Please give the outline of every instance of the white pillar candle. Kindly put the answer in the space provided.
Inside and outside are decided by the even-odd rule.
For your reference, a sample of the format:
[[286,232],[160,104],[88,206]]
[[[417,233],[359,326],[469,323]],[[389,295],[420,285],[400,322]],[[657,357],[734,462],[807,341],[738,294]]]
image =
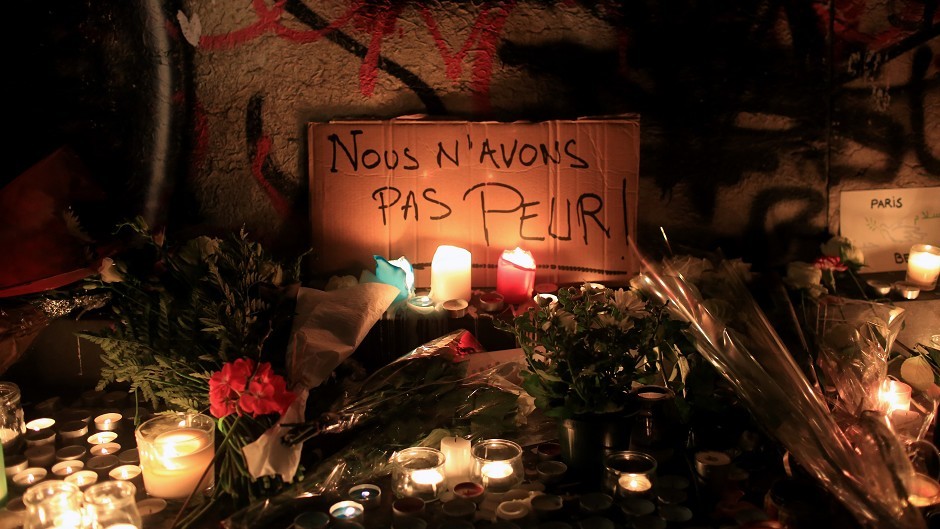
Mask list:
[[940,276],[940,247],[926,244],[913,245],[909,253],[906,281],[919,286],[921,290],[927,291],[931,291],[935,289],[937,284],[938,276]]
[[454,246],[440,245],[437,249],[432,259],[431,272],[431,296],[435,302],[440,303],[452,299],[464,299],[469,301],[472,295],[471,282],[471,255],[468,250]]
[[448,487],[452,489],[456,484],[469,481],[470,477],[470,469],[472,461],[471,450],[471,444],[469,440],[458,437],[444,437],[441,442],[441,451],[445,457],[444,473],[447,480]]

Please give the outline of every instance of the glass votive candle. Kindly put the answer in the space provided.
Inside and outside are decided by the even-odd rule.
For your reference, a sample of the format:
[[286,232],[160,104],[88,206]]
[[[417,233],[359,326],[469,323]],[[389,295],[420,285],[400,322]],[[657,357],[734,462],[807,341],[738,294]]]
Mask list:
[[137,506],[135,497],[137,490],[134,484],[128,481],[116,480],[118,481],[107,481],[89,486],[84,492],[84,501],[87,514],[93,527],[101,527],[111,529],[121,529],[140,528],[142,524],[142,519]]
[[351,487],[348,491],[347,494],[348,499],[361,504],[366,509],[377,507],[381,504],[381,500],[382,492],[379,486],[371,484],[362,484]]
[[908,257],[907,268],[906,281],[915,284],[922,290],[927,291],[931,291],[935,289],[937,284],[938,276],[940,276],[940,247],[927,244],[918,244],[911,247]]
[[475,482],[481,484],[487,492],[506,492],[521,482],[524,476],[524,471],[522,457],[522,448],[517,444],[511,441],[500,439],[488,439],[477,443],[470,449],[473,460],[471,472],[471,479]]
[[340,521],[348,522],[353,521],[361,522],[363,519],[364,508],[360,503],[349,500],[345,500],[332,505],[329,510],[330,517],[335,521],[339,522]]
[[880,400],[883,407],[889,414],[896,410],[909,410],[911,405],[912,387],[906,383],[891,379],[887,379],[883,383],[879,393]]
[[98,473],[92,470],[79,470],[65,477],[64,480],[75,485],[80,489],[84,489],[96,483],[99,479]]
[[411,447],[395,453],[390,460],[393,466],[392,475],[392,484],[395,494],[400,497],[411,496],[427,501],[436,501],[446,488],[444,482],[444,467],[445,457],[441,451],[433,448],[425,447]]
[[79,460],[68,460],[66,461],[61,461],[53,465],[51,469],[52,473],[56,478],[61,479],[83,469],[85,464]]
[[109,431],[104,432],[100,432],[93,434],[87,438],[87,443],[92,446],[114,442],[118,436],[117,432]]
[[207,491],[214,483],[214,474],[210,467],[214,458],[214,444],[215,420],[204,415],[179,413],[156,416],[141,424],[135,432],[145,488],[149,495],[166,499],[180,499],[188,497],[194,490]]
[[12,453],[13,449],[26,431],[24,419],[24,413],[21,404],[21,397],[20,388],[13,382],[0,381],[0,439],[4,453]]
[[26,509],[24,525],[27,529],[40,529],[67,528],[80,529],[86,525],[83,514],[83,508],[82,493],[77,485],[64,481],[52,480],[32,487],[23,495],[23,503]]
[[635,451],[622,451],[609,454],[605,459],[605,473],[604,484],[607,491],[615,496],[626,497],[645,497],[651,495],[657,467],[656,459],[647,454]]
[[121,414],[112,412],[113,413],[106,413],[96,416],[94,420],[95,428],[98,432],[112,431],[118,428],[123,418]]

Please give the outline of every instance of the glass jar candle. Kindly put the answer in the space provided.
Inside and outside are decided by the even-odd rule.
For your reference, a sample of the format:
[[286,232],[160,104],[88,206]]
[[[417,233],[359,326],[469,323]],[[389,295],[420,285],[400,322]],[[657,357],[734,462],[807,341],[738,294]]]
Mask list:
[[444,466],[445,458],[442,451],[426,447],[413,447],[395,453],[390,460],[393,466],[392,475],[392,485],[396,495],[400,497],[410,496],[419,498],[427,502],[437,500],[445,490],[444,475]]
[[471,479],[475,482],[481,484],[487,492],[506,492],[521,482],[524,476],[524,471],[522,459],[522,448],[517,444],[511,441],[500,439],[491,439],[478,442],[471,448],[471,454],[473,458],[471,474]]
[[23,496],[23,502],[26,508],[26,513],[24,519],[24,529],[80,529],[84,527],[83,504],[82,493],[77,485],[63,481],[51,480],[30,487]]
[[149,495],[166,499],[185,499],[195,490],[203,492],[211,488],[214,483],[214,472],[206,470],[213,462],[215,452],[214,445],[215,421],[202,414],[179,413],[170,415],[159,415],[141,424],[136,431],[136,436],[145,489]]
[[21,404],[21,397],[20,388],[13,382],[0,381],[0,439],[4,453],[11,453],[26,430],[23,410]]
[[87,516],[92,527],[123,529],[140,528],[142,524],[142,520],[136,504],[136,488],[130,481],[117,480],[113,481],[107,481],[90,486],[84,493],[84,499]]
[[927,244],[918,244],[911,247],[908,257],[906,279],[907,283],[912,283],[918,286],[922,291],[931,291],[935,289],[940,275],[940,247]]

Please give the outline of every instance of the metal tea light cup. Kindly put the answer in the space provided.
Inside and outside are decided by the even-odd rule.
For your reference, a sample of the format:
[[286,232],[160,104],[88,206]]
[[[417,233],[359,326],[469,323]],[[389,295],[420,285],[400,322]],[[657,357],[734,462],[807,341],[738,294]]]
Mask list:
[[657,462],[653,457],[643,452],[631,451],[622,451],[609,454],[605,459],[604,489],[612,495],[622,497],[649,497],[652,493],[657,467]]

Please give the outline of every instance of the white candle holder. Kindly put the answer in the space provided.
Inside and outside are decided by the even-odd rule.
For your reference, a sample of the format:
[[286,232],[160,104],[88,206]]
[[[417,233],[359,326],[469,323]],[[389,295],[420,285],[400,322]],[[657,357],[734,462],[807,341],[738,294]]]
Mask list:
[[442,451],[426,447],[413,447],[394,453],[390,461],[393,465],[392,478],[392,486],[396,495],[400,497],[410,496],[419,498],[427,502],[437,500],[445,489],[444,467],[445,459]]
[[471,471],[471,480],[482,485],[486,492],[506,492],[521,482],[524,476],[521,446],[511,441],[500,439],[491,439],[478,442],[470,449],[473,460]]
[[184,499],[194,491],[205,492],[214,485],[214,471],[205,472],[212,463],[215,452],[214,446],[215,420],[200,414],[179,413],[157,416],[141,424],[136,431],[137,444],[146,492],[152,496],[167,499]]
[[622,451],[609,454],[605,459],[605,473],[604,484],[606,489],[613,495],[623,497],[644,497],[651,496],[657,468],[657,461],[651,456],[642,452],[632,451]]
[[940,275],[940,247],[927,244],[918,244],[911,247],[908,257],[907,268],[906,281],[920,287],[920,290],[927,291],[931,291],[935,289]]

